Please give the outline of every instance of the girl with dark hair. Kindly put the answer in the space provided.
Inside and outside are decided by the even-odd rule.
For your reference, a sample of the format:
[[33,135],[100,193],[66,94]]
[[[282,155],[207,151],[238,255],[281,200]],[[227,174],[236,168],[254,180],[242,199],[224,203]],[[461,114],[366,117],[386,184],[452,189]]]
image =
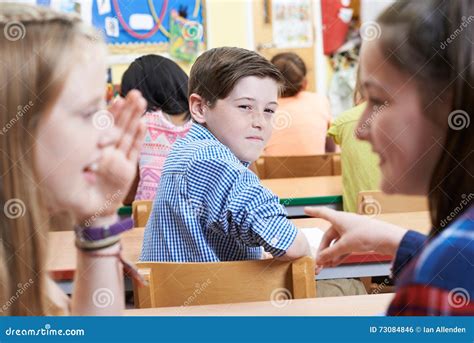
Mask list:
[[147,130],[140,156],[139,165],[139,173],[124,203],[130,203],[134,200],[143,200],[154,199],[160,180],[163,166],[173,143],[179,138],[184,137],[191,127],[191,118],[189,113],[187,96],[188,84],[188,76],[176,63],[169,59],[158,55],[146,55],[137,59],[131,64],[122,77],[121,95],[125,96],[131,89],[138,89],[149,104],[145,115]]
[[361,83],[368,105],[359,122],[356,132],[358,138],[370,142],[374,151],[379,155],[382,174],[381,189],[385,192],[428,196],[432,228],[429,237],[383,222],[352,214],[323,209],[307,208],[307,214],[329,220],[333,224],[323,237],[316,262],[320,267],[337,265],[351,252],[375,251],[395,256],[392,270],[397,286],[396,295],[388,310],[388,315],[474,315],[474,201],[474,182],[473,133],[469,126],[470,118],[474,113],[474,51],[472,41],[473,36],[474,4],[472,0],[433,0],[429,1],[398,1],[379,17],[376,27],[381,37],[363,43],[361,54]]

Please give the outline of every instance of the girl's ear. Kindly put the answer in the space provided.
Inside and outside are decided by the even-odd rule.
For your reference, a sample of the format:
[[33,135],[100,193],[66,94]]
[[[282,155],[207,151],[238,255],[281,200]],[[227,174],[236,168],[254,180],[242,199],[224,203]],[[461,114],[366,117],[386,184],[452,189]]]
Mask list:
[[307,89],[308,83],[308,79],[305,77],[302,83],[301,90],[299,91],[305,91]]
[[206,122],[206,117],[204,112],[205,102],[203,98],[199,95],[195,93],[194,93],[190,95],[189,100],[189,104],[190,112],[192,117],[197,123],[201,124],[205,124]]

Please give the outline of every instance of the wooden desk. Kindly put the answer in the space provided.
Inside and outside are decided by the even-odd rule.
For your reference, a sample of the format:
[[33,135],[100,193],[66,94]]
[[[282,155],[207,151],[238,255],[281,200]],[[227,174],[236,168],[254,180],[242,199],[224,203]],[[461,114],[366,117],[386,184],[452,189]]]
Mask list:
[[[76,265],[76,249],[74,245],[74,233],[70,231],[49,232],[49,240],[48,244],[49,248],[48,254],[47,267],[53,278],[57,280],[72,280]],[[131,262],[135,262],[139,260],[139,257],[143,240],[144,228],[135,228],[124,233],[121,239],[123,250],[123,255],[125,259]]]
[[319,177],[305,177],[261,180],[262,185],[268,188],[280,198],[280,201],[287,209],[289,217],[304,216],[303,206],[326,206],[338,209],[342,209],[342,176],[321,176]]
[[[289,217],[299,217],[304,216],[303,206],[327,206],[335,209],[342,210],[342,176],[337,176],[306,177],[273,179],[267,179],[261,180],[262,184],[276,194],[280,199],[280,203],[284,205],[287,209]],[[131,206],[124,206],[119,209],[119,215],[124,216],[130,216],[132,212]]]
[[288,303],[281,307],[274,306],[271,301],[261,302],[226,304],[180,307],[174,307],[143,309],[137,309],[125,310],[124,315],[129,316],[372,316],[380,315],[385,312],[394,295],[390,294],[366,295],[350,296],[289,300]]
[[[76,267],[76,249],[74,246],[74,236],[72,231],[49,232],[49,253],[47,267],[55,280],[72,280],[74,271]],[[369,264],[363,267],[356,265],[331,268],[326,268],[318,275],[317,279],[326,279],[342,277],[349,277],[355,275],[366,276],[389,275],[387,271],[390,266],[387,259],[377,262],[383,262],[374,264],[371,270]],[[376,218],[378,219],[409,228],[425,233],[429,233],[430,222],[428,212],[411,212],[401,214],[397,213],[381,214]],[[123,257],[132,263],[138,261],[143,240],[144,228],[135,228],[132,230],[128,231],[122,235]],[[298,228],[304,228],[317,227],[327,231],[330,225],[327,221],[317,218],[292,219],[292,221]],[[361,275],[369,273],[369,275]]]

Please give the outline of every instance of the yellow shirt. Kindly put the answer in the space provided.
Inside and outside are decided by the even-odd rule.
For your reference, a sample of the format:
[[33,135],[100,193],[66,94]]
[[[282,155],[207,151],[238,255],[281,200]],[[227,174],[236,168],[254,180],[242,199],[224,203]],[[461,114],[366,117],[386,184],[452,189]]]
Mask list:
[[358,140],[355,136],[354,132],[360,117],[365,109],[366,103],[363,103],[341,114],[334,122],[328,131],[328,133],[341,148],[341,157],[343,188],[343,207],[345,211],[352,212],[357,212],[357,196],[360,191],[376,190],[380,188],[380,179],[379,158],[372,150],[371,146],[368,142]]
[[279,106],[272,122],[273,128],[273,133],[264,151],[264,156],[302,156],[324,154],[327,132],[330,122],[330,107],[328,99],[324,96],[314,92],[301,91],[296,96],[279,99]]

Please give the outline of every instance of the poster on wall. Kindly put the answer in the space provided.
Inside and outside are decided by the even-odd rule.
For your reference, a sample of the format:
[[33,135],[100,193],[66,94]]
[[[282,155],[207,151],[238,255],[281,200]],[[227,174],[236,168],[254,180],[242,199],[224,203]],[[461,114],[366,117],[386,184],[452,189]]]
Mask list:
[[313,30],[311,6],[311,0],[272,0],[273,42],[277,48],[296,48],[311,47],[313,44]]
[[[50,7],[67,12],[77,12],[82,16],[83,20],[96,27],[102,32],[108,44],[113,45],[123,45],[132,46],[138,44],[153,44],[169,46],[171,40],[175,43],[177,35],[182,35],[184,39],[173,45],[175,50],[180,50],[182,55],[189,59],[189,54],[194,53],[195,45],[203,41],[203,0],[36,0],[37,4]],[[177,16],[185,31],[177,34],[175,28]]]

